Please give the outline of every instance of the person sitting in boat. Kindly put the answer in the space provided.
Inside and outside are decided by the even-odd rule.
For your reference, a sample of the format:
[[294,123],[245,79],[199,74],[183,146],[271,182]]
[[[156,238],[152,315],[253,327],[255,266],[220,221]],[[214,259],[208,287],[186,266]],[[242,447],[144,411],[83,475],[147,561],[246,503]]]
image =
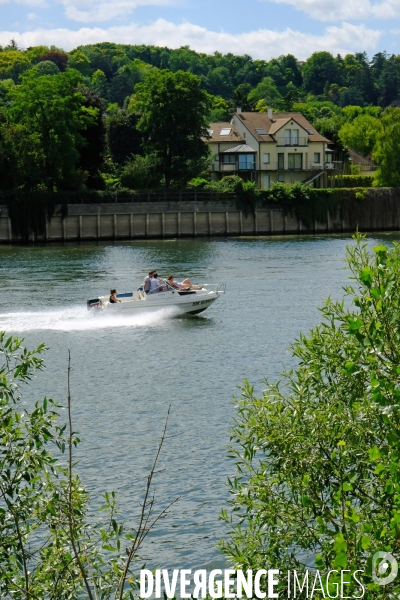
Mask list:
[[110,291],[110,295],[109,302],[112,303],[118,303],[122,301],[118,299],[117,299],[116,295],[117,293],[116,289],[111,289]]
[[174,281],[174,276],[170,275],[167,280],[168,284],[170,285],[176,289],[187,290],[192,289],[197,290],[201,290],[202,286],[192,284],[190,279],[188,278],[185,279],[180,282],[178,282]]
[[148,275],[148,276],[145,277],[143,284],[143,289],[144,293],[148,294],[150,292],[151,288],[151,281],[155,272],[154,270],[151,270]]

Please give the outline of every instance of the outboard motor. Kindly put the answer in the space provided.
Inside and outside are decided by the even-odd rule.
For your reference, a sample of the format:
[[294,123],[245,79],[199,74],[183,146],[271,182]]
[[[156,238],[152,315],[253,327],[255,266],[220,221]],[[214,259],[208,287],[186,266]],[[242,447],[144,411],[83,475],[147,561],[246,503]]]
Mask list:
[[94,299],[87,300],[87,308],[88,310],[97,309],[101,309],[102,307],[102,303],[100,299],[98,298]]

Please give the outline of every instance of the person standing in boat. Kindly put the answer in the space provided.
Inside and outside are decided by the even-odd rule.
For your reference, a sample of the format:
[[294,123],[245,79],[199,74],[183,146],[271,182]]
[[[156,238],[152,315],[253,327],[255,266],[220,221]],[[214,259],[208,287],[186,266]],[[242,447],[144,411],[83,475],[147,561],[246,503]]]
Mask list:
[[157,271],[153,271],[153,275],[150,281],[150,292],[151,294],[160,292],[161,290],[162,282],[158,277]]
[[143,284],[143,292],[147,294],[150,292],[151,288],[151,281],[155,272],[154,270],[151,270],[148,275],[148,276],[145,277]]
[[111,289],[110,291],[110,295],[109,302],[112,303],[112,304],[121,302],[121,300],[117,299],[116,295],[117,293],[116,289]]

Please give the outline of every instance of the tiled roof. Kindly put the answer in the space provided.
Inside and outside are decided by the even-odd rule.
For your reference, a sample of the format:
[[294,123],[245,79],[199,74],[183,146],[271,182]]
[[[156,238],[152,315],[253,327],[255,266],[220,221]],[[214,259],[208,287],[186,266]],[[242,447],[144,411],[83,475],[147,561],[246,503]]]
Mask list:
[[246,144],[243,144],[236,146],[223,151],[225,153],[255,153],[256,151],[248,145]]
[[[210,136],[206,141],[211,142],[232,142],[237,143],[245,141],[236,130],[229,122],[221,122],[219,123],[211,123],[209,126]],[[227,135],[221,135],[221,131],[222,129],[230,130],[230,133]]]
[[[261,142],[266,141],[271,142],[275,141],[274,135],[291,120],[295,121],[299,126],[306,130],[309,129],[314,132],[311,134],[307,134],[310,142],[321,142],[332,143],[328,139],[318,133],[315,129],[301,113],[274,113],[271,121],[267,113],[249,112],[236,113],[236,117],[241,120],[244,125],[251,133],[255,139]],[[255,130],[262,128],[267,132],[267,135],[261,135]]]

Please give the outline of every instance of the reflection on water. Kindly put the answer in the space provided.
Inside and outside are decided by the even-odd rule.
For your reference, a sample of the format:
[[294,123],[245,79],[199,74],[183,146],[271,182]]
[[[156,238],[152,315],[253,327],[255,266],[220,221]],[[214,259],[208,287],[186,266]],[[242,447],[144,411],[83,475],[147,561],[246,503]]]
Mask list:
[[[145,477],[155,453],[169,404],[173,406],[167,438],[155,487],[160,508],[176,496],[182,496],[167,519],[158,526],[143,552],[152,566],[176,568],[211,568],[225,564],[214,545],[225,529],[217,517],[227,497],[226,479],[233,469],[225,454],[234,412],[233,397],[246,376],[261,392],[265,376],[275,380],[283,369],[293,364],[287,348],[300,331],[306,331],[321,318],[316,308],[324,297],[338,298],[346,281],[343,259],[348,237],[306,237],[302,238],[156,241],[31,247],[0,247],[0,328],[24,336],[29,347],[45,342],[50,349],[46,356],[47,369],[29,387],[28,403],[46,394],[65,402],[67,354],[72,351],[72,392],[75,429],[79,431],[82,442],[77,451],[82,478],[96,499],[106,490],[117,490],[123,519],[132,525],[138,510],[138,501],[145,486]],[[165,310],[147,315],[92,315],[86,311],[86,299],[105,293],[113,286],[120,292],[136,289],[150,268],[156,268],[161,276],[189,277],[197,283],[227,281],[227,293],[199,317],[175,317]],[[385,242],[394,236],[379,236]]]

